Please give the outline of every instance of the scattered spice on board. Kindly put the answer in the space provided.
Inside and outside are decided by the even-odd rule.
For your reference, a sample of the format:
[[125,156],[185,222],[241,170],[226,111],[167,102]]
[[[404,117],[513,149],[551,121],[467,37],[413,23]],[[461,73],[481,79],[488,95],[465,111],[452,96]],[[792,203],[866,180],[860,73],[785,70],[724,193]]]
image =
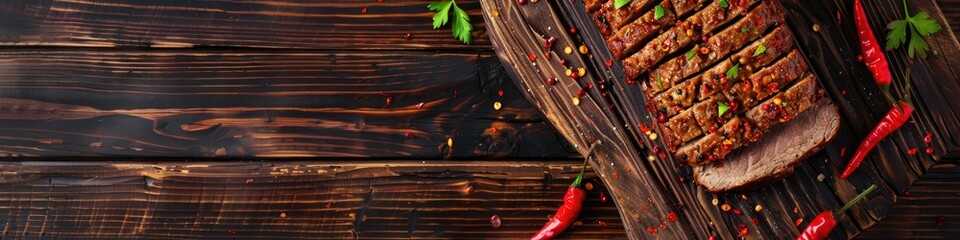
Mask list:
[[490,219],[491,227],[495,228],[499,228],[501,226],[502,222],[502,221],[499,215],[492,215]]

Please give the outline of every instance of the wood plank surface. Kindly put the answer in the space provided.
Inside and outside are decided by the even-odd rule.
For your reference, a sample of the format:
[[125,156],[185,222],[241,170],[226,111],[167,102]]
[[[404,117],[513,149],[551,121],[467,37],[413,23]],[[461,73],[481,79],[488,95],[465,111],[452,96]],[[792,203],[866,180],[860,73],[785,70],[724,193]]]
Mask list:
[[[523,162],[519,161],[475,162],[354,161],[264,162],[167,162],[163,163],[125,162],[77,162],[65,158],[63,162],[0,162],[0,238],[9,239],[242,239],[409,239],[483,239],[528,237],[542,226],[556,209],[569,183],[580,170],[580,161]],[[587,178],[595,187],[589,194],[579,223],[560,238],[566,239],[623,239],[623,229],[612,201],[601,202],[602,185],[591,173]],[[502,225],[493,228],[490,218],[497,215]]]
[[504,72],[498,61],[490,55],[398,52],[380,53],[237,51],[167,51],[4,49],[0,54],[0,155],[40,157],[64,156],[107,157],[324,157],[441,159],[446,158],[563,158],[577,156],[533,105],[529,104]]
[[[958,110],[946,100],[960,89],[960,82],[950,66],[955,66],[960,56],[951,52],[960,49],[950,29],[943,31],[931,38],[932,49],[941,53],[924,61],[908,62],[903,51],[891,53],[894,74],[900,82],[906,68],[911,67],[914,86],[911,96],[919,109],[912,122],[883,142],[854,176],[847,180],[836,179],[850,155],[863,137],[890,107],[881,100],[879,90],[869,78],[869,74],[855,56],[859,51],[850,13],[852,2],[816,1],[782,1],[790,11],[787,24],[797,33],[798,43],[829,94],[840,107],[844,120],[838,137],[822,152],[809,159],[788,179],[760,190],[743,194],[709,195],[683,179],[690,172],[669,160],[643,161],[646,170],[655,175],[668,196],[680,206],[697,206],[684,209],[683,214],[691,225],[685,227],[696,231],[685,233],[702,237],[715,232],[725,238],[733,238],[744,224],[751,239],[781,239],[795,237],[799,229],[794,220],[806,218],[806,223],[822,210],[835,209],[871,184],[877,184],[880,189],[841,217],[839,229],[832,233],[832,238],[849,238],[872,226],[889,213],[898,196],[940,158],[951,155],[957,149],[955,145]],[[637,126],[651,123],[652,118],[644,114],[631,114],[646,105],[637,87],[626,83],[618,62],[609,70],[603,65],[610,56],[579,1],[555,3],[561,11],[544,12],[539,9],[548,7],[532,4],[520,7],[525,15],[504,15],[504,9],[511,8],[512,1],[481,1],[489,9],[487,17],[495,47],[511,50],[498,52],[503,60],[523,72],[525,68],[538,68],[537,74],[521,75],[520,85],[535,85],[545,76],[564,74],[553,66],[521,64],[528,54],[538,55],[543,49],[541,40],[557,34],[543,29],[568,29],[561,23],[549,22],[552,13],[566,17],[563,22],[578,27],[577,35],[557,37],[561,39],[582,39],[592,51],[588,56],[556,54],[575,69],[582,65],[575,59],[589,59],[586,64],[590,76],[581,79],[580,87],[588,83],[598,87],[602,81],[612,84],[612,98],[590,98],[612,108],[611,122],[623,122],[633,140],[653,149],[660,143],[647,140]],[[899,17],[903,9],[898,1],[871,1],[865,5],[875,29],[882,29],[886,20],[879,16]],[[913,1],[915,9],[930,12],[933,18],[946,23],[933,1]],[[572,94],[559,88],[527,95],[533,98],[561,99]],[[722,211],[712,203],[715,198],[721,203],[729,203],[743,214]],[[533,42],[527,42],[528,35],[510,24],[528,24]],[[616,197],[618,191],[648,191],[631,185],[625,190],[615,189],[623,185],[615,185],[612,191]],[[934,142],[927,144],[922,139],[927,132],[933,135]],[[907,155],[907,150],[916,147],[922,149],[918,155]],[[627,232],[642,232],[642,228],[634,228],[626,221]],[[750,212],[757,205],[767,205],[761,213]],[[821,25],[821,31],[810,34],[813,24]],[[934,154],[923,154],[925,147],[934,147]],[[661,233],[658,237],[675,238],[683,237]],[[508,30],[496,29],[501,26],[497,21],[503,21]],[[561,46],[579,46],[579,42],[561,44]],[[611,174],[600,167],[600,174]],[[896,87],[895,93],[905,90]]]
[[960,207],[960,202],[956,201],[960,195],[960,168],[956,159],[944,161],[934,166],[911,186],[905,193],[899,196],[894,208],[883,220],[857,237],[859,239],[947,239],[956,238],[960,232],[957,226],[960,221],[960,215],[957,211]]
[[[489,50],[489,42],[485,36],[485,26],[479,15],[481,11],[477,0],[461,0],[456,3],[473,18],[475,43],[466,45],[453,38],[449,26],[436,30],[432,28],[432,13],[425,7],[433,0],[377,1],[332,0],[322,1],[292,0],[277,1],[213,0],[180,0],[158,1],[116,0],[95,1],[81,0],[0,0],[0,45],[15,46],[115,47],[160,48],[224,47],[326,49],[408,49]],[[406,34],[413,35],[408,41]]]

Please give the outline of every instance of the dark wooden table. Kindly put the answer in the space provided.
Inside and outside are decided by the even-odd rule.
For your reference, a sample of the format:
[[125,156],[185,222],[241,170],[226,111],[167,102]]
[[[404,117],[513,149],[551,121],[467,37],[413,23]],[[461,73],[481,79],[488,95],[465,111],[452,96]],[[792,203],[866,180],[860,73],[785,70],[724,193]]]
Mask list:
[[[6,157],[0,167],[0,238],[29,239],[97,238],[174,239],[193,238],[456,238],[524,238],[546,222],[582,160],[576,150],[533,104],[525,99],[495,55],[478,1],[458,1],[473,19],[475,43],[467,46],[453,39],[448,29],[432,30],[428,1],[223,1],[203,0],[146,2],[129,0],[0,0],[0,155]],[[959,233],[956,194],[960,189],[954,157],[920,163],[912,186],[896,186],[895,207],[870,216],[873,221],[843,224],[846,232],[867,237],[948,237]],[[594,189],[579,224],[562,237],[574,239],[625,238],[624,226],[612,201],[601,201],[603,183],[591,176]],[[960,24],[960,1],[936,2],[950,24]],[[490,225],[493,215],[502,219],[498,229]],[[803,209],[804,215],[817,210],[812,205]]]

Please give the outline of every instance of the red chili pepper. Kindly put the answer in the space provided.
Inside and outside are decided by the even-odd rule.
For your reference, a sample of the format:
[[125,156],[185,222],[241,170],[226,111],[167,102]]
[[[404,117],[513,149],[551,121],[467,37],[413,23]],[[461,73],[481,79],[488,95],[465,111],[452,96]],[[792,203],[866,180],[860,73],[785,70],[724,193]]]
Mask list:
[[903,102],[898,102],[899,108],[894,106],[867,136],[857,149],[841,176],[841,180],[850,176],[858,167],[866,156],[875,146],[881,140],[905,124],[914,110],[914,108],[908,104]]
[[855,0],[854,7],[854,16],[855,24],[857,29],[864,62],[873,75],[876,83],[882,86],[889,86],[892,80],[892,76],[889,70],[889,65],[880,45],[871,28],[860,0]]
[[545,224],[534,236],[529,239],[534,240],[544,240],[551,239],[560,234],[575,222],[581,210],[586,194],[584,190],[580,188],[585,174],[586,163],[590,158],[595,148],[599,143],[599,141],[593,144],[589,150],[580,173],[570,186],[563,198],[565,203],[557,210],[552,219]]
[[876,189],[876,185],[872,185],[849,202],[847,202],[838,212],[824,211],[816,216],[801,233],[796,239],[799,240],[819,240],[826,239],[828,235],[837,224],[834,214],[840,214],[844,212],[871,192]]

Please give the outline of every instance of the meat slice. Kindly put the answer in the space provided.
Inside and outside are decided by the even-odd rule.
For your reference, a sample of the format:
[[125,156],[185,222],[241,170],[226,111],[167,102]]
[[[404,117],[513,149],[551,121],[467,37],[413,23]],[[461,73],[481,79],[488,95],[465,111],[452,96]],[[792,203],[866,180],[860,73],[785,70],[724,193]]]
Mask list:
[[[810,108],[812,104],[819,101],[823,95],[817,86],[815,77],[812,76],[805,78],[782,93],[747,111],[746,118],[738,118],[745,122],[744,126],[747,131],[745,135],[729,134],[722,134],[729,131],[729,122],[719,129],[721,136],[710,136],[718,133],[711,133],[694,143],[690,147],[681,148],[678,154],[689,155],[686,157],[698,156],[705,153],[708,160],[723,159],[726,154],[740,146],[738,143],[757,141],[761,135],[755,133],[764,132],[774,125],[789,121],[791,116],[795,116]],[[709,141],[712,139],[729,140],[733,141],[733,145],[727,146],[717,145]],[[689,162],[693,165],[699,165],[705,163],[703,160]],[[705,116],[712,117],[704,111]],[[702,124],[699,118],[697,124]],[[717,118],[723,119],[724,115]],[[718,116],[714,112],[712,116]],[[709,123],[708,119],[704,119]]]
[[[682,23],[662,33],[645,45],[642,49],[623,60],[624,69],[628,78],[636,79],[640,73],[649,69],[667,55],[676,51],[683,47],[693,39],[699,37],[698,33],[695,33],[692,26],[686,23]],[[654,78],[648,78],[647,83],[653,83]]]
[[667,118],[672,117],[678,113],[692,106],[696,102],[697,92],[697,88],[699,84],[699,78],[693,80],[687,81],[672,87],[670,91],[664,92],[655,96],[651,102],[658,114],[663,114]]
[[[663,66],[666,70],[660,72],[679,72],[666,77],[673,83],[682,81],[685,77],[697,72],[705,67],[724,59],[726,55],[746,45],[750,42],[764,35],[767,29],[783,21],[784,17],[784,11],[781,5],[774,1],[763,1],[745,17],[740,19],[734,24],[708,39],[707,42],[695,47],[698,52],[704,54],[698,54],[688,60],[685,54],[675,57],[673,61],[681,61],[685,64],[681,66],[674,65],[672,70],[670,65]],[[625,71],[629,77],[634,78],[643,70],[647,70],[667,55],[680,49],[690,42],[691,37],[700,34],[693,30],[687,31],[693,23],[684,22],[658,37],[649,43],[639,52],[624,60]],[[652,78],[647,78],[648,84],[651,83]],[[687,52],[694,50],[693,48],[688,48]]]
[[751,75],[747,80],[735,83],[729,90],[724,92],[729,98],[737,102],[743,107],[748,108],[755,106],[759,101],[764,99],[788,85],[793,81],[801,77],[804,73],[808,72],[808,66],[798,51],[795,50],[790,52],[787,56],[781,59],[776,63],[757,72]]
[[784,178],[792,173],[795,167],[800,164],[803,160],[817,152],[833,139],[839,128],[840,116],[836,107],[826,99],[811,105],[812,108],[799,115],[788,124],[780,124],[772,127],[762,140],[728,155],[723,164],[707,164],[693,167],[695,181],[705,187],[707,191],[715,193],[721,192],[750,190]]
[[792,117],[797,115],[808,109],[814,104],[817,99],[821,98],[822,94],[818,89],[816,83],[816,78],[812,75],[801,80],[795,85],[786,90],[786,91],[776,95],[765,101],[758,106],[747,111],[746,116],[749,121],[761,130],[765,131],[775,124],[789,121]]
[[[786,26],[780,26],[759,41],[731,55],[731,59],[745,66],[764,66],[784,52],[789,51],[792,47],[792,35]],[[719,58],[715,55],[727,55],[726,49],[700,51],[703,45],[696,45],[687,53],[665,62],[650,73],[660,75],[667,79],[673,84],[680,82],[702,70],[705,67],[713,64],[724,58]],[[765,51],[754,58],[753,55],[762,45]],[[784,39],[790,41],[784,44]]]
[[653,11],[650,5],[655,1],[651,0],[632,0],[627,5],[623,6],[619,9],[616,9],[614,5],[615,1],[609,1],[602,6],[602,11],[611,28],[615,30],[622,28],[625,25],[638,17],[646,11]]
[[721,7],[718,0],[708,5],[698,12],[685,20],[698,27],[704,32],[711,32],[718,27],[729,22],[747,11],[751,7],[760,0],[740,0],[738,1],[728,1],[728,7]]
[[595,12],[600,9],[600,7],[608,0],[583,0],[587,13],[591,13]]
[[[788,28],[784,26],[780,26],[765,37],[732,55],[730,61],[723,61],[702,73],[669,88],[666,92],[661,92],[655,88],[660,86],[652,86],[653,89],[642,86],[640,87],[650,96],[654,96],[652,102],[656,110],[669,118],[686,108],[691,106],[693,102],[707,99],[711,97],[722,89],[730,89],[740,78],[727,79],[726,72],[738,63],[742,66],[738,73],[739,77],[745,78],[750,76],[756,71],[769,64],[793,48],[793,37]],[[680,70],[665,66],[670,65],[670,61],[650,73],[654,76],[662,78],[656,85],[672,85],[665,80],[672,76],[676,77]],[[766,50],[761,52],[756,51],[762,46]]]
[[[688,111],[683,112],[672,118],[665,124],[660,124],[661,128],[666,128],[676,138],[675,143],[682,144],[687,142],[703,134],[700,127],[697,123],[693,111]],[[668,150],[673,149],[678,146],[667,146]]]
[[670,1],[666,0],[658,4],[665,9],[664,14],[660,19],[655,19],[655,11],[649,11],[632,22],[624,26],[616,32],[616,34],[607,39],[607,43],[611,51],[616,59],[621,59],[624,54],[628,54],[634,52],[643,42],[648,41],[653,34],[659,31],[666,26],[675,22],[675,15],[672,11],[670,5]]
[[[733,62],[729,63],[722,63],[715,66],[702,75],[700,96],[697,99],[704,99],[711,96],[721,89],[729,89],[737,82],[739,82],[739,78],[731,79],[724,81],[726,73],[735,63],[740,65],[739,76],[744,77],[752,76],[757,71],[770,64],[793,49],[793,36],[790,31],[786,26],[780,26],[761,40],[750,45],[731,56]],[[760,52],[756,51],[761,47],[766,50]]]
[[[706,0],[671,0],[673,4],[675,12],[679,15],[683,15],[697,8],[701,5],[708,1]],[[716,5],[715,3],[711,5]]]
[[693,166],[701,165],[710,162],[722,160],[732,151],[751,142],[758,140],[763,134],[760,130],[751,125],[746,119],[737,117],[732,119],[724,124],[717,132],[708,134],[679,148],[674,155],[679,160]]
[[[739,106],[734,102],[727,99],[721,94],[718,94],[711,98],[697,104],[692,109],[696,120],[702,131],[710,133],[716,132],[721,126],[736,115]],[[722,114],[720,114],[720,110],[721,106],[724,106],[728,109]]]

